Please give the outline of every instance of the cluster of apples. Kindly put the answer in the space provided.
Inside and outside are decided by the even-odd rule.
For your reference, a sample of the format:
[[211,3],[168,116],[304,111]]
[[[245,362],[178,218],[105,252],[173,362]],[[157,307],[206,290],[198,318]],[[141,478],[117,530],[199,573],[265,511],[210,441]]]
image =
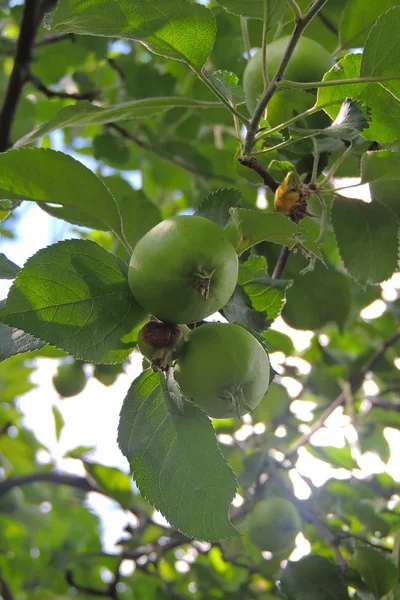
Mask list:
[[213,418],[225,418],[241,415],[255,408],[267,391],[269,383],[269,359],[263,347],[249,331],[239,325],[216,322],[203,324],[202,320],[225,307],[237,285],[238,269],[238,259],[235,249],[222,229],[212,221],[198,216],[177,216],[165,220],[146,233],[134,249],[130,263],[128,276],[130,288],[136,300],[153,319],[146,324],[139,335],[139,347],[144,356],[150,360],[154,368],[165,369],[173,365],[176,378],[184,395]]

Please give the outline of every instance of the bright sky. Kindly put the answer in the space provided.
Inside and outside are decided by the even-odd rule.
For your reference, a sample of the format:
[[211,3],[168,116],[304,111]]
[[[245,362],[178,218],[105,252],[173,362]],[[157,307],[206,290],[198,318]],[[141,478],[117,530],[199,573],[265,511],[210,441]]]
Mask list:
[[[94,379],[90,379],[84,391],[78,397],[61,400],[51,383],[59,361],[39,358],[36,362],[37,369],[31,377],[37,388],[19,399],[18,404],[23,413],[26,426],[32,429],[38,438],[47,447],[58,468],[78,474],[85,474],[80,461],[75,459],[63,459],[64,453],[80,445],[96,447],[89,458],[107,465],[119,467],[128,473],[128,463],[119,450],[116,441],[119,411],[131,381],[137,376],[141,368],[141,356],[134,351],[126,374],[120,376],[115,384],[109,389]],[[21,214],[15,241],[4,240],[0,244],[0,251],[20,266],[37,250],[57,240],[71,237],[71,226],[51,218],[33,203],[26,202],[17,210]],[[96,494],[90,494],[90,506],[101,515],[104,531],[104,542],[107,549],[112,551],[116,540],[122,536],[122,529],[132,518],[118,507],[116,503]],[[355,432],[340,407],[328,420],[328,428],[324,428],[313,437],[315,444],[343,446],[346,440],[353,443]],[[400,482],[400,463],[395,459],[400,449],[400,432],[388,428],[385,433],[391,447],[392,457],[387,467],[373,454],[364,455],[359,462],[362,469],[357,473],[359,477],[386,470]],[[317,486],[322,485],[330,477],[349,479],[349,473],[343,469],[335,469],[313,457],[302,448],[297,465],[299,473],[306,476]],[[305,349],[309,344],[313,333],[293,330],[279,317],[271,327],[291,335],[297,349]],[[292,478],[298,498],[307,498],[311,489],[298,473],[292,472]],[[60,441],[56,440],[52,410],[53,406],[59,407],[65,422]],[[282,382],[294,399],[301,390],[301,385],[290,377],[284,377]],[[380,315],[383,303],[378,301],[363,311],[364,318],[373,319]],[[292,406],[301,414],[305,428],[312,417],[309,408],[299,401]],[[309,545],[300,534],[297,547],[291,559],[298,559],[309,550]],[[384,285],[389,300],[400,286],[400,274]],[[368,199],[368,191],[360,187],[350,189],[342,193]],[[243,440],[253,431],[248,422],[236,435]],[[274,366],[279,373],[283,354],[278,352],[271,357]],[[0,281],[0,298],[5,298],[11,282]],[[294,357],[291,362],[306,372],[310,365]],[[50,456],[42,450],[37,458],[46,463]],[[373,393],[373,382],[366,382],[366,393]],[[256,427],[257,433],[262,433],[264,425]],[[138,186],[138,177],[132,182]]]

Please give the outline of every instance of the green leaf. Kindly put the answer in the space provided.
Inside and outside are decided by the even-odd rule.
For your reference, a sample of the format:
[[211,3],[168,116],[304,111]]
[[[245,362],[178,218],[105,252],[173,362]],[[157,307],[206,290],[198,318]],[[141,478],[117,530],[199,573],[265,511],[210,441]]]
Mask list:
[[361,183],[368,183],[380,180],[393,180],[400,179],[400,154],[389,150],[378,150],[380,151],[367,152],[362,156],[361,165]]
[[[368,92],[370,85],[379,87],[379,84],[354,84],[352,85],[341,85],[318,88],[316,106],[320,108],[324,108],[331,118],[335,119],[339,112],[340,107],[347,97],[352,97],[354,100],[360,98],[363,93],[365,98],[365,89]],[[359,77],[362,55],[360,54],[348,54],[337,62],[323,77],[323,81],[333,81]],[[335,106],[334,110],[327,109],[332,106]]]
[[268,320],[271,321],[278,317],[282,310],[285,300],[285,291],[291,286],[292,282],[287,280],[277,280],[265,278],[257,278],[244,285],[244,289],[251,302],[252,307],[257,311],[265,313]]
[[61,441],[60,440],[61,433],[65,423],[62,415],[58,408],[54,406],[53,405],[52,410],[54,420],[56,437],[57,442]]
[[244,103],[246,98],[245,94],[239,83],[239,79],[237,75],[231,72],[222,70],[212,72],[212,74],[208,76],[211,81],[228,100],[233,106],[239,105]]
[[101,125],[125,120],[142,119],[164,113],[174,108],[197,108],[201,109],[210,108],[217,108],[222,105],[218,102],[210,102],[181,97],[172,97],[165,97],[147,98],[104,107],[95,106],[91,102],[83,100],[61,109],[48,121],[40,125],[15,143],[14,148],[33,144],[40,138],[58,129],[64,129],[68,127],[74,127],[92,125]]
[[[369,117],[366,110],[365,115],[361,107],[361,102],[353,100],[347,97],[342,104],[338,113],[332,124],[322,129],[308,129],[293,127],[290,130],[296,134],[304,135],[310,133],[318,133],[322,136],[328,137],[345,141],[354,141],[358,139],[361,132],[369,127]],[[323,139],[318,142],[323,145],[330,143],[329,140]]]
[[283,571],[280,578],[281,582],[281,590],[288,600],[349,600],[348,591],[343,579],[343,573],[341,568],[322,556],[313,555],[309,555],[296,562],[289,562]]
[[[295,115],[299,114],[313,107],[315,103],[315,96],[308,93],[304,90],[290,89],[278,89],[268,104],[268,118],[264,126],[270,125],[273,128],[289,120]],[[271,175],[281,182],[288,171],[295,170],[293,166],[287,169],[286,173],[278,175]],[[277,143],[282,139],[281,133],[271,134],[270,144],[274,139]],[[299,122],[305,125],[310,122],[300,119]]]
[[268,171],[273,178],[278,181],[283,181],[287,174],[291,171],[295,172],[296,170],[292,162],[281,160],[277,160],[273,159],[268,166]]
[[46,343],[30,335],[19,329],[0,324],[0,362],[5,360],[17,354],[22,353],[29,352],[43,348],[46,344]]
[[[0,52],[3,54],[13,54],[15,50],[15,41],[11,39],[9,39],[5,37],[1,37],[0,40]],[[1,4],[2,7],[7,5],[3,1]]]
[[2,220],[3,221],[10,215],[13,208],[13,204],[11,201],[5,200],[4,201],[0,201],[0,225]]
[[332,221],[338,246],[344,265],[351,276],[362,285],[379,283],[390,278],[397,266],[398,248],[398,226],[391,210],[376,201],[369,203],[359,200],[336,197],[332,207]]
[[[378,83],[361,84],[350,84],[319,88],[317,99],[317,106],[324,109],[333,120],[338,116],[342,104],[349,96],[354,100],[363,101],[361,106],[368,115],[369,119],[368,128],[363,130],[362,136],[367,139],[384,143],[391,143],[400,138],[400,104],[393,101],[393,96]],[[342,59],[325,75],[323,80],[327,81],[356,78],[360,76],[362,54],[349,54]]]
[[399,584],[393,588],[384,598],[384,600],[400,600],[400,584]]
[[[12,358],[6,363],[0,365],[0,379],[1,401],[0,406],[2,410],[0,413],[3,425],[8,420],[3,418],[4,403],[14,404],[15,397],[25,394],[31,390],[34,386],[29,379],[33,371],[33,368],[25,366],[24,362],[25,358],[17,356]],[[15,422],[17,422],[21,416],[18,411],[13,411],[16,412]]]
[[196,211],[196,215],[206,218],[214,222],[223,229],[231,219],[230,208],[235,207],[240,207],[242,203],[242,195],[238,190],[232,189],[218,189],[207,196],[200,205]]
[[10,260],[2,253],[0,253],[0,279],[14,279],[20,269],[17,265]]
[[239,240],[236,247],[239,255],[254,245],[262,241],[268,241],[287,246],[291,248],[296,244],[295,234],[299,232],[298,226],[285,216],[279,213],[267,213],[255,210],[251,210],[238,208],[232,208],[230,212],[233,224],[237,231]]
[[[234,14],[251,18],[264,20],[264,0],[216,0],[218,4],[224,7],[228,11]],[[268,27],[272,28],[276,23],[282,19],[288,7],[287,0],[266,0],[267,4],[268,23]]]
[[207,60],[213,46],[216,32],[215,20],[211,12],[204,6],[182,0],[170,0],[162,5],[161,10],[159,0],[93,0],[89,3],[85,0],[60,0],[51,22],[51,31],[104,36],[139,41],[151,51],[165,57],[186,62],[195,69],[200,69]]
[[268,326],[266,317],[264,313],[256,311],[252,307],[251,301],[241,286],[238,285],[230,299],[223,309],[223,315],[230,323],[239,323],[257,332],[262,332],[266,330]]
[[121,411],[118,438],[120,449],[130,462],[134,478],[142,495],[175,527],[190,537],[213,541],[238,534],[228,519],[229,508],[236,491],[236,480],[220,452],[210,420],[200,409],[184,400],[182,410],[177,407],[168,390],[164,376],[146,370],[132,384]]
[[2,464],[8,464],[12,465],[14,473],[17,474],[32,472],[35,468],[34,452],[31,444],[27,442],[34,440],[25,440],[22,435],[12,439],[9,435],[2,435],[0,438],[0,455]]
[[253,254],[249,256],[246,262],[240,264],[239,269],[238,284],[243,285],[259,277],[267,277],[267,262],[265,256]]
[[[265,452],[258,450],[249,454],[245,455],[243,461],[243,467],[238,479],[241,487],[246,490],[254,484],[263,468],[265,468],[266,458]],[[240,548],[240,556],[242,559],[245,554],[245,548]],[[243,538],[239,539],[239,541],[243,543]],[[237,541],[235,537],[233,541]]]
[[396,80],[382,82],[382,86],[392,94],[398,100],[400,100],[400,76],[399,72],[400,54],[400,40],[399,36],[400,20],[400,6],[396,6],[380,16],[376,24],[372,27],[367,39],[363,53],[360,73],[361,77],[384,77],[393,76]]
[[128,146],[125,140],[122,136],[108,132],[96,136],[93,140],[93,155],[96,160],[102,160],[118,168],[122,168],[129,161],[130,153]]
[[376,100],[367,100],[366,105],[370,119],[368,129],[363,130],[361,135],[365,138],[372,141],[378,140],[381,143],[392,143],[397,141],[400,137],[400,103],[393,100],[393,97],[387,98],[380,98]]
[[399,199],[400,183],[400,153],[387,150],[379,150],[381,151],[368,152],[363,155],[361,162],[361,169],[362,183],[370,183],[370,191],[372,199],[378,201],[386,206],[394,212],[400,220],[400,203]]
[[330,322],[335,322],[341,330],[343,329],[351,308],[351,289],[347,277],[340,272],[320,266],[309,272],[296,278],[294,284],[286,293],[286,305],[283,311],[283,316],[289,325],[297,329],[313,330],[319,329]]
[[325,446],[316,446],[308,445],[307,449],[312,455],[321,460],[330,463],[336,467],[343,468],[350,470],[358,468],[358,465],[352,456],[350,448],[347,446],[341,448]]
[[84,456],[93,452],[94,452],[95,448],[93,447],[86,446],[80,445],[66,452],[63,456],[63,458],[73,458],[80,459]]
[[57,204],[83,218],[71,221],[84,224],[95,229],[112,230],[118,237],[122,236],[121,219],[118,208],[112,195],[102,182],[86,167],[66,154],[52,150],[35,148],[27,149],[11,150],[0,155],[0,198],[24,200],[29,200],[41,203],[52,203]]
[[372,548],[364,546],[359,546],[349,564],[359,572],[363,580],[371,590],[377,600],[389,592],[397,583],[397,570],[393,562],[381,552]]
[[[0,324],[0,362],[20,353],[29,352],[43,348],[46,344],[42,341],[18,329],[10,327],[7,325]],[[7,303],[3,299],[0,303],[0,309]]]
[[359,137],[359,133],[368,128],[368,119],[364,114],[360,107],[360,103],[349,98],[346,98],[341,107],[339,112],[334,121],[330,126],[323,130],[323,134],[338,138],[342,140],[350,141],[354,141]]
[[374,408],[369,412],[368,416],[371,422],[378,422],[382,424],[387,427],[391,427],[393,428],[400,429],[400,412],[384,409]]
[[277,420],[280,424],[283,420],[278,421],[288,410],[292,400],[284,386],[273,382],[270,385],[267,393],[256,408],[255,413],[254,422],[262,421],[269,427],[271,427],[271,422],[274,426]]
[[320,248],[308,227],[303,224],[296,224],[287,217],[279,213],[266,213],[260,211],[236,208],[232,208],[230,212],[232,219],[226,227],[226,232],[237,252],[240,255],[254,245],[262,241],[268,241],[292,247],[297,243],[324,263],[324,260]]
[[302,223],[298,224],[299,231],[300,232],[296,234],[296,238],[300,246],[304,248],[310,253],[320,260],[324,265],[325,263],[324,258],[321,251],[320,247],[312,233],[309,229],[305,224],[305,220]]
[[372,425],[372,429],[367,432],[362,430],[362,435],[359,436],[359,443],[361,452],[372,452],[378,455],[379,457],[385,464],[389,461],[391,453],[390,446],[384,435],[384,428],[378,423]]
[[296,353],[292,339],[288,335],[276,330],[269,329],[268,331],[264,333],[264,336],[269,353],[279,351],[283,352],[287,356],[289,356]]
[[387,521],[377,514],[373,507],[367,500],[357,500],[353,502],[351,500],[347,500],[345,505],[346,510],[351,514],[355,515],[357,519],[361,522],[366,529],[374,535],[379,531],[378,535],[386,537],[390,531],[390,527]]
[[19,273],[10,290],[6,304],[0,311],[0,321],[12,326],[21,327],[25,331],[81,359],[101,363],[111,363],[122,362],[131,352],[135,345],[137,333],[146,316],[132,296],[127,279],[127,265],[95,243],[85,240],[68,240],[42,249],[28,260]]
[[399,3],[399,0],[370,0],[366,3],[365,0],[349,0],[344,9],[340,23],[339,31],[339,35],[342,48],[357,48],[363,46],[371,29],[381,14]]
[[100,464],[91,462],[85,460],[83,461],[85,469],[90,476],[97,484],[104,491],[111,497],[115,499],[123,508],[127,509],[132,508],[133,502],[133,495],[130,477],[118,469]]
[[104,182],[110,190],[114,197],[118,206],[121,215],[123,232],[126,239],[133,248],[141,237],[162,220],[159,208],[150,201],[141,190],[134,190],[127,181],[117,176],[103,177]]

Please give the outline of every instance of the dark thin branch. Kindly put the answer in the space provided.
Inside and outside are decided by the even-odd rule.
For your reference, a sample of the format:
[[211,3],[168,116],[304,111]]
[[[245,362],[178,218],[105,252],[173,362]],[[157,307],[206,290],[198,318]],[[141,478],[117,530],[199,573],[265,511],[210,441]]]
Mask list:
[[3,599],[4,600],[15,600],[15,598],[9,586],[2,576],[1,571],[0,572],[0,595]]
[[96,92],[91,92],[84,94],[74,93],[70,93],[59,91],[54,91],[47,87],[40,79],[33,75],[29,74],[27,81],[29,81],[36,89],[42,93],[48,98],[72,99],[73,100],[87,100],[92,101],[97,97],[98,93]]
[[116,72],[121,80],[121,81],[125,81],[126,79],[126,75],[124,71],[113,58],[109,57],[107,57],[107,62],[110,67]]
[[140,548],[131,550],[128,548],[124,548],[120,555],[124,559],[135,560],[143,556],[147,556],[150,554],[155,553],[159,557],[174,549],[179,547],[187,543],[191,543],[193,540],[187,537],[182,534],[177,534],[176,536],[172,537],[169,541],[162,545],[158,544],[149,544]]
[[0,497],[6,494],[7,492],[16,487],[23,487],[23,486],[38,482],[46,482],[58,485],[67,485],[81,490],[87,492],[96,492],[103,495],[107,495],[105,492],[95,486],[87,479],[83,477],[52,472],[45,472],[41,473],[33,473],[28,475],[16,477],[12,477],[0,482]]
[[122,560],[126,559],[131,560],[136,560],[139,558],[155,553],[159,557],[174,549],[186,544],[194,541],[190,538],[180,533],[175,533],[165,544],[153,543],[144,545],[134,549],[127,548],[125,545],[120,553],[116,554],[104,552],[91,552],[81,553],[76,556],[76,560],[80,561],[86,558],[97,557],[101,557],[114,558]]
[[351,387],[353,393],[359,388],[363,381],[367,373],[372,370],[375,365],[383,356],[388,349],[399,341],[400,341],[400,328],[393,336],[383,343],[379,349],[369,358],[360,370],[359,374],[353,377],[351,381]]
[[64,33],[62,34],[58,34],[49,36],[35,43],[35,48],[50,45],[67,40],[74,40],[75,38],[74,34],[70,33]]
[[346,568],[348,566],[346,561],[341,553],[340,548],[340,539],[337,539],[337,537],[331,533],[324,523],[321,521],[317,515],[310,512],[308,520],[317,530],[321,536],[331,547],[335,555],[336,559],[338,563],[342,568]]
[[344,393],[342,391],[338,396],[326,410],[321,416],[299,440],[290,446],[288,450],[285,455],[285,459],[289,458],[298,451],[298,449],[307,443],[310,439],[325,423],[328,418],[338,407],[342,405],[345,399]]
[[164,554],[173,549],[177,548],[183,544],[192,542],[193,540],[185,535],[180,533],[176,533],[176,535],[172,536],[169,541],[162,545],[158,544],[154,547],[153,551],[157,552],[159,554]]
[[[251,157],[250,155],[253,148],[260,121],[269,102],[277,89],[277,85],[284,75],[291,57],[304,30],[311,21],[319,12],[327,0],[316,0],[306,13],[302,17],[297,19],[293,33],[281,62],[274,76],[258,102],[251,120],[250,126],[248,129],[244,147],[239,162],[244,165],[252,169],[259,174],[265,185],[275,192],[279,185],[269,173],[255,157]],[[287,246],[282,249],[272,276],[273,278],[278,279],[282,277],[285,268],[290,254],[290,250]]]
[[[11,490],[17,487],[22,487],[34,483],[48,483],[56,485],[65,485],[87,492],[95,492],[112,499],[114,498],[105,490],[97,486],[88,479],[84,477],[54,472],[45,472],[33,473],[25,476],[13,477],[0,481],[0,497],[4,495]],[[128,510],[139,519],[139,523],[143,524],[152,521],[140,508],[133,506]]]
[[89,558],[120,558],[125,553],[114,553],[102,551],[93,551],[91,552],[84,552],[76,554],[70,558],[71,561],[81,562]]
[[262,574],[262,568],[258,567],[253,564],[248,564],[244,563],[239,560],[226,555],[225,551],[224,546],[217,542],[217,543],[213,544],[214,547],[218,547],[220,550],[224,561],[231,564],[236,567],[246,569],[249,573],[253,575]]
[[265,185],[270,188],[274,193],[279,186],[279,183],[273,178],[265,168],[255,157],[241,156],[238,160],[242,165],[254,170],[262,179]]
[[284,246],[281,250],[280,254],[277,261],[274,271],[272,275],[272,279],[278,279],[282,278],[283,274],[289,258],[290,254],[290,248],[286,246]]
[[29,66],[32,59],[32,50],[37,29],[39,22],[39,7],[38,0],[25,0],[19,36],[16,47],[14,63],[2,106],[0,110],[0,152],[6,151],[10,145],[10,135],[16,111],[21,95],[23,87],[29,74]]
[[[289,448],[285,455],[285,459],[289,458],[298,451],[298,449],[308,443],[311,437],[321,428],[322,428],[328,418],[345,400],[345,395],[342,391],[338,396],[315,423],[310,427],[309,431],[302,436],[293,444]],[[374,366],[380,359],[388,349],[400,340],[400,328],[393,336],[383,343],[379,349],[374,353],[373,353],[360,370],[358,374],[351,378],[350,382],[350,386],[352,393],[356,392],[362,384],[367,373],[372,370]]]
[[109,588],[109,593],[111,598],[115,600],[118,600],[118,595],[117,586],[120,581],[121,577],[121,566],[123,559],[124,558],[120,558],[118,561],[115,569],[113,581],[110,583]]
[[206,179],[216,179],[227,183],[234,184],[238,183],[234,179],[221,175],[214,174],[203,170],[188,164],[160,149],[152,146],[152,145],[138,137],[134,134],[114,123],[109,123],[108,127],[116,131],[126,139],[134,143],[141,148],[150,152],[171,163],[180,167],[193,174]]
[[110,586],[104,589],[100,588],[96,588],[83,585],[76,582],[72,571],[69,568],[65,573],[65,578],[67,583],[78,591],[87,594],[99,597],[104,597],[111,598],[114,600],[118,600],[118,595],[117,597],[116,592],[111,595],[110,590]]
[[357,534],[353,534],[348,532],[342,532],[344,533],[336,534],[336,538],[339,544],[344,540],[349,539],[354,539],[359,541],[371,547],[386,553],[392,554],[392,549],[383,545],[375,543],[371,541],[367,538],[363,536]]
[[250,155],[254,144],[255,137],[257,133],[260,121],[270,100],[276,91],[278,82],[282,79],[285,73],[291,57],[303,32],[312,19],[317,15],[327,0],[315,0],[315,1],[301,19],[298,19],[282,60],[274,76],[258,102],[251,120],[250,126],[248,130],[244,147],[242,157],[246,157]]
[[324,15],[322,11],[318,12],[318,17],[325,27],[332,33],[337,37],[339,36],[338,31],[334,24]]
[[[117,554],[99,551],[95,552],[80,553],[73,557],[74,562],[82,563],[88,559],[99,557],[112,558],[116,560],[113,581],[105,588],[93,588],[77,583],[74,577],[72,569],[68,569],[65,574],[66,581],[78,591],[100,597],[108,597],[114,600],[118,600],[118,591],[117,587],[121,577],[120,567],[124,559],[136,560],[142,557],[148,557],[152,554],[156,554],[156,558],[150,560],[145,564],[136,563],[136,567],[146,574],[153,574],[148,567],[151,565],[157,566],[158,560],[167,552],[187,543],[192,543],[194,540],[176,532],[172,536],[166,544],[152,543],[132,550],[126,549]],[[166,584],[164,591],[168,597],[178,600],[184,600],[185,596],[179,594],[172,589],[172,585]],[[245,565],[238,565],[255,573],[258,572]],[[198,550],[201,552],[207,554],[209,550]]]
[[368,398],[373,405],[375,407],[382,408],[386,410],[392,410],[400,412],[400,401],[388,401],[382,400],[378,397],[374,397],[372,398]]

